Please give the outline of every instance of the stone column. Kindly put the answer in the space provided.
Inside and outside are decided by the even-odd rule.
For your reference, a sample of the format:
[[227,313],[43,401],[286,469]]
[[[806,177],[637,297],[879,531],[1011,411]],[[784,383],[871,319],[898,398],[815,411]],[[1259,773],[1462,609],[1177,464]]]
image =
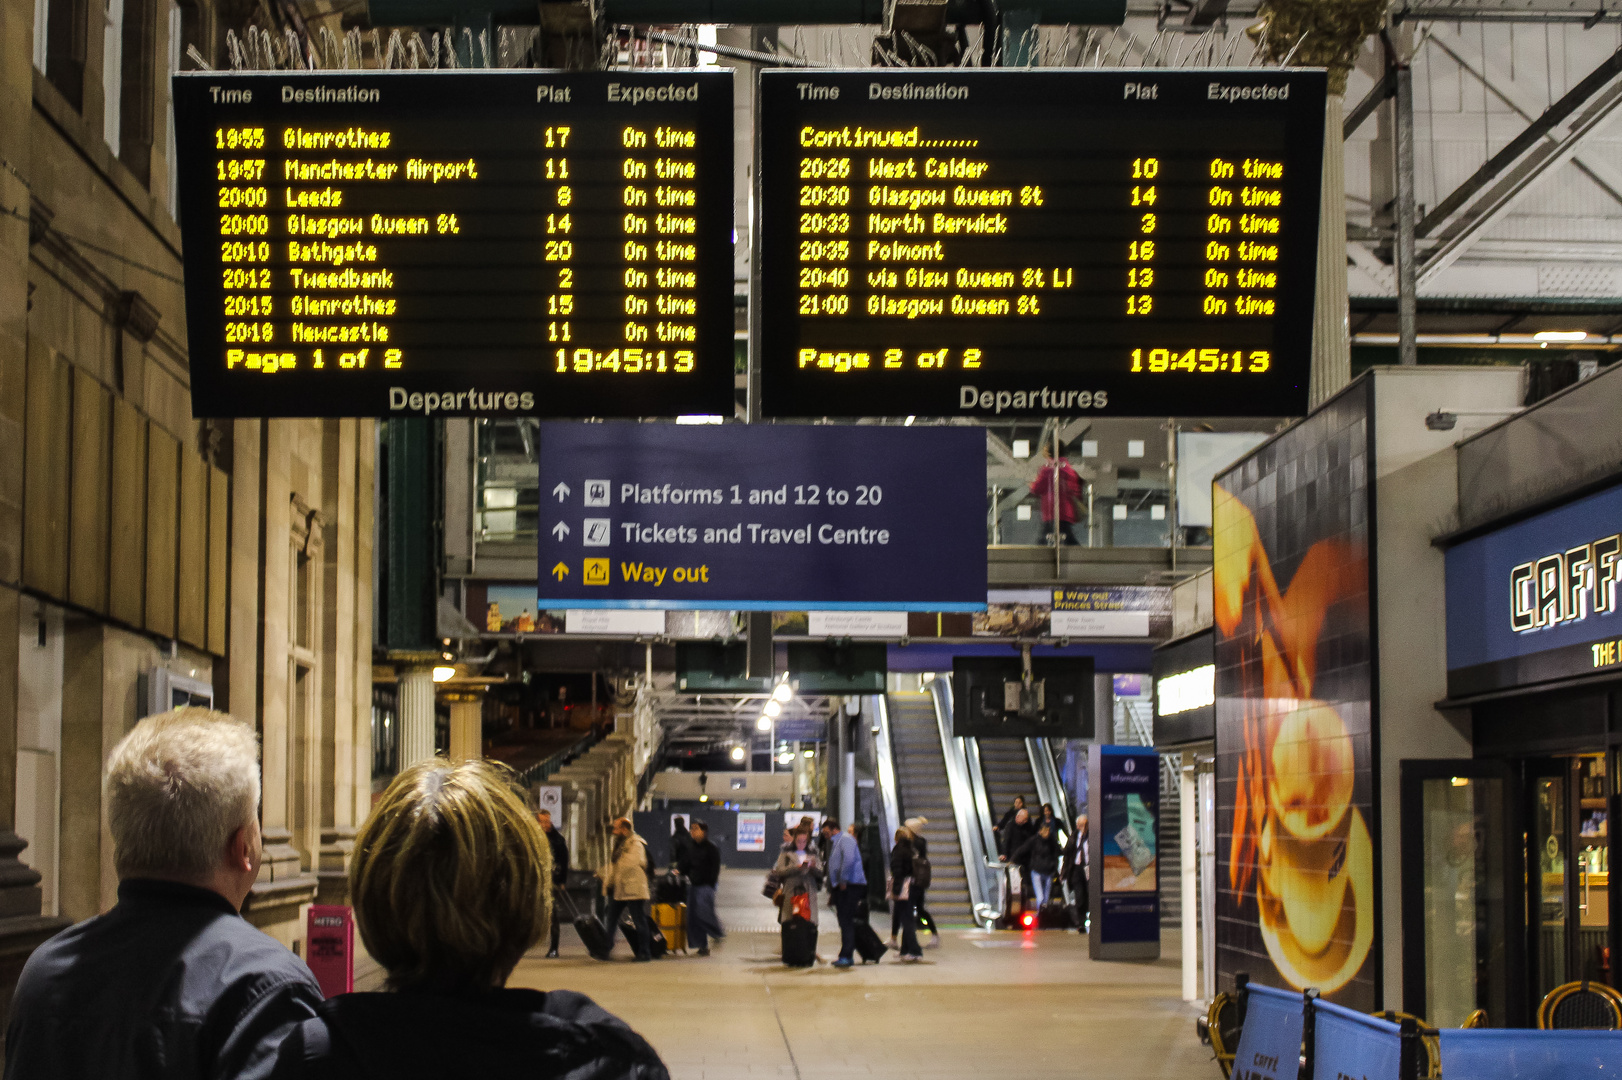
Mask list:
[[1257,11],[1262,20],[1247,31],[1260,38],[1268,55],[1277,63],[1288,57],[1295,66],[1325,68],[1329,71],[1320,213],[1319,248],[1310,379],[1310,403],[1314,406],[1332,396],[1350,381],[1350,354],[1346,259],[1345,177],[1342,127],[1347,76],[1366,38],[1383,27],[1388,0],[1264,0]]
[[454,762],[483,758],[482,736],[483,691],[460,690],[445,695],[450,704],[449,759]]
[[400,747],[399,762],[401,769],[434,756],[435,689],[432,679],[432,664],[416,663],[401,667],[399,681],[398,708],[400,730]]

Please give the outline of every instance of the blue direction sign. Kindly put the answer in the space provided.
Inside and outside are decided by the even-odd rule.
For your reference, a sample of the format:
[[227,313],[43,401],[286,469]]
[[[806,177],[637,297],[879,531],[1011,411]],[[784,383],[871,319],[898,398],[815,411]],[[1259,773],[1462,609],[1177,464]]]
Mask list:
[[539,578],[542,608],[677,608],[753,610],[984,610],[986,594],[984,433],[975,428],[881,426],[592,424],[557,422],[540,424]]

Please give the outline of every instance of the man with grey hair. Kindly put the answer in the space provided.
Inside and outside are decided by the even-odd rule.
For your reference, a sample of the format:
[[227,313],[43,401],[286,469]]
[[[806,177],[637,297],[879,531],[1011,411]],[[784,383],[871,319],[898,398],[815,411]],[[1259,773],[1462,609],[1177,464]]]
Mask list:
[[144,719],[115,747],[106,765],[104,792],[119,884],[116,907],[64,931],[36,950],[23,969],[12,1004],[6,1044],[5,1080],[120,1078],[257,1078],[270,1072],[280,1040],[296,1025],[314,1016],[323,995],[306,965],[287,949],[243,920],[238,912],[258,874],[262,852],[258,815],[260,792],[258,740],[252,729],[219,712],[187,708]]

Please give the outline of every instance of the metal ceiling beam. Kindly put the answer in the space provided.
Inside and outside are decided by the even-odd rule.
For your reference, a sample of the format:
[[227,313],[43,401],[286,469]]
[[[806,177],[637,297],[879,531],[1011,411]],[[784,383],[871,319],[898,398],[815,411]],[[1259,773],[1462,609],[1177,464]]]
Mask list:
[[[1473,175],[1461,184],[1420,221],[1416,231],[1422,237],[1429,237],[1463,208],[1480,192],[1507,170],[1518,169],[1545,145],[1545,138],[1585,107],[1591,100],[1612,88],[1622,70],[1622,48],[1615,53],[1547,109],[1519,135],[1482,165]],[[1592,115],[1591,107],[1583,116]]]
[[[1438,28],[1431,38],[1456,64],[1513,111],[1530,123],[1537,117],[1537,109],[1529,96],[1517,86],[1498,65],[1485,55],[1473,59],[1464,55],[1463,50],[1470,47],[1459,32]],[[1622,203],[1622,174],[1601,159],[1579,153],[1573,156],[1572,163],[1614,199]]]
[[1602,69],[1612,72],[1608,82],[1596,90],[1592,101],[1573,118],[1556,141],[1533,146],[1510,171],[1469,208],[1468,213],[1457,218],[1441,236],[1441,243],[1427,253],[1418,273],[1421,286],[1449,266],[1494,224],[1542,178],[1575,155],[1582,142],[1607,122],[1622,99],[1622,53],[1621,49]]

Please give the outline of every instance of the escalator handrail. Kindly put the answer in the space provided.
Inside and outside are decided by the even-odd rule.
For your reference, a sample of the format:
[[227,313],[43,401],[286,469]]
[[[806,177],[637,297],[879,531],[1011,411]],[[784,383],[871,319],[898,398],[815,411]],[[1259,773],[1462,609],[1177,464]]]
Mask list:
[[873,695],[874,705],[874,715],[877,721],[876,752],[880,798],[885,827],[881,838],[883,848],[887,858],[893,843],[893,838],[902,823],[898,798],[898,776],[895,764],[887,694]]
[[1062,780],[1055,765],[1048,741],[1045,737],[1024,739],[1037,793],[1041,802],[1053,805],[1056,819],[1062,823],[1062,830],[1067,834],[1073,826],[1074,818]]
[[995,893],[994,884],[981,868],[988,854],[982,832],[985,816],[979,810],[979,804],[984,802],[983,782],[977,800],[972,779],[965,739],[952,736],[952,691],[949,678],[935,677],[928,685],[934,709],[968,889],[971,907],[978,920],[983,909],[990,910]]

